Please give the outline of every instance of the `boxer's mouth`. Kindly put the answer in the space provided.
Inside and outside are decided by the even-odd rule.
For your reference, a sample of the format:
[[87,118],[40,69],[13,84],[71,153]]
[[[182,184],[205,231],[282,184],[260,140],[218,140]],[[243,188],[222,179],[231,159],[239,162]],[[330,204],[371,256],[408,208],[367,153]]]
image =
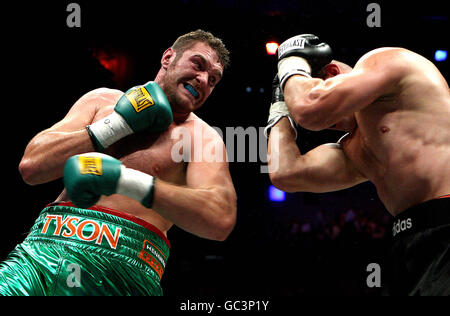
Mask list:
[[193,86],[187,83],[185,83],[184,86],[187,91],[196,99],[199,97],[199,93],[197,92]]

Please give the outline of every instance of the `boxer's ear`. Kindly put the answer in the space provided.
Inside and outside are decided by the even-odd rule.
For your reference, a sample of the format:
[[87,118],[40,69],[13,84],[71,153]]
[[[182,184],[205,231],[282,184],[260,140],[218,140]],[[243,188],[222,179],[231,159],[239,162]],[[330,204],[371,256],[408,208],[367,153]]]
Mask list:
[[171,62],[175,59],[176,53],[172,48],[168,48],[164,53],[162,57],[161,62],[162,68],[167,69]]
[[334,77],[340,74],[341,74],[340,68],[335,64],[331,63],[322,68],[321,74],[322,74],[324,80]]

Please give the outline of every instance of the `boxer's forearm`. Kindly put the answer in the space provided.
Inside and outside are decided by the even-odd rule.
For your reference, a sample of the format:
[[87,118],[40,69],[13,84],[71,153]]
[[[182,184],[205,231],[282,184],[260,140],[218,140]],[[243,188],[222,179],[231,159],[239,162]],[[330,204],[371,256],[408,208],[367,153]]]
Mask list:
[[378,73],[359,70],[352,73],[339,75],[326,80],[316,79],[311,79],[300,76],[293,76],[287,81],[284,90],[284,94],[285,102],[291,114],[296,122],[303,127],[310,130],[317,131],[329,128],[360,111],[381,96],[392,92],[386,92],[386,81],[391,82]]
[[236,199],[235,194],[227,189],[219,187],[203,188],[193,188],[175,185],[157,179],[155,183],[154,192],[154,199],[152,208],[164,217],[182,229],[200,237],[215,240],[223,240],[227,238],[234,226],[236,218]]
[[34,185],[48,182],[59,178],[62,176],[64,164],[70,156],[80,153],[93,151],[93,146],[86,129],[70,132],[64,132],[48,130],[41,132],[32,139],[25,150],[23,157],[19,165],[19,170],[24,181],[30,185]]
[[322,107],[319,103],[320,99],[317,95],[312,94],[312,90],[320,86],[324,81],[320,79],[312,79],[300,76],[292,76],[287,82],[285,86],[284,93],[285,101],[288,108],[295,121],[304,128],[316,131],[331,127],[334,123],[329,123],[331,112],[328,108]]
[[293,162],[297,161],[301,154],[295,140],[295,130],[291,127],[287,118],[282,118],[277,125],[274,126],[269,138],[268,152],[269,175],[273,184],[280,189],[288,191],[285,185],[289,180],[291,176],[294,172],[293,168],[294,166]]

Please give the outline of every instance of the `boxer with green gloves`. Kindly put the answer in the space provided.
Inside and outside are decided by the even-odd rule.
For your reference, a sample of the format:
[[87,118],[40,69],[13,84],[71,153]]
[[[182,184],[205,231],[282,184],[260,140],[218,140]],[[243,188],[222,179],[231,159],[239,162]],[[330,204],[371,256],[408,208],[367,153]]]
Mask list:
[[[173,225],[201,238],[221,241],[226,239],[234,227],[236,219],[236,195],[227,162],[225,145],[218,132],[193,113],[205,103],[220,80],[229,62],[229,53],[220,39],[202,29],[182,35],[163,53],[158,71],[153,80],[124,92],[115,89],[101,88],[90,91],[77,100],[60,121],[38,133],[27,145],[19,167],[23,180],[30,185],[46,183],[64,177],[65,188],[54,201],[44,208],[23,242],[18,245],[0,265],[0,295],[163,295],[161,281],[169,255],[170,245],[166,235]],[[175,159],[173,148],[178,148],[180,135],[190,135],[192,142],[183,148],[182,159]],[[222,154],[212,161],[208,159],[212,147]],[[194,151],[205,154],[194,158]]]

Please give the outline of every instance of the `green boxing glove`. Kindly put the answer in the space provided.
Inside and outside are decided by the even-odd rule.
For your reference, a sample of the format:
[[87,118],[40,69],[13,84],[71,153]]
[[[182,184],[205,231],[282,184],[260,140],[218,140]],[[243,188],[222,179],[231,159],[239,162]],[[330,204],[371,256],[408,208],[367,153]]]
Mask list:
[[144,130],[155,133],[165,131],[173,120],[172,110],[165,94],[156,82],[151,81],[144,85],[131,88],[120,98],[116,105],[112,114],[86,127],[87,130],[94,144],[96,150],[102,151],[120,139],[133,133],[144,131]]
[[125,167],[121,161],[107,155],[99,153],[87,153],[85,154],[72,156],[66,162],[64,169],[64,183],[69,197],[75,206],[82,208],[88,208],[96,204],[102,195],[122,194],[138,201],[145,207],[150,208],[152,204],[153,200],[154,177],[136,170]]

